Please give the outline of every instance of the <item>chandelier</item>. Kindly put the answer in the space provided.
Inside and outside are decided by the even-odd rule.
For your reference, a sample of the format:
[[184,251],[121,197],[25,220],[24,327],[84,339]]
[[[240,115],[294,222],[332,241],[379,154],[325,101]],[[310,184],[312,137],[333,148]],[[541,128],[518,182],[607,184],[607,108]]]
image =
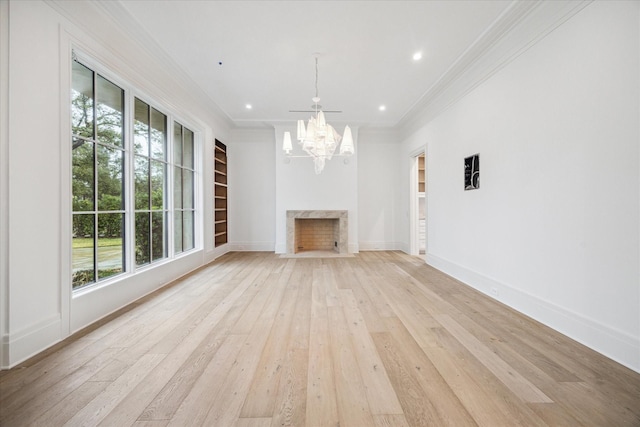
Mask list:
[[339,135],[334,128],[326,122],[324,114],[319,104],[320,100],[318,96],[318,58],[316,54],[315,61],[315,97],[312,98],[314,111],[315,115],[310,118],[305,128],[304,120],[298,120],[297,127],[297,139],[302,149],[307,155],[295,156],[291,154],[293,150],[291,136],[290,132],[284,132],[283,145],[283,149],[288,157],[312,157],[314,161],[315,174],[320,174],[324,168],[326,160],[330,160],[334,155],[337,146],[341,143],[338,156],[349,156],[355,153],[351,129],[345,125],[344,136]]

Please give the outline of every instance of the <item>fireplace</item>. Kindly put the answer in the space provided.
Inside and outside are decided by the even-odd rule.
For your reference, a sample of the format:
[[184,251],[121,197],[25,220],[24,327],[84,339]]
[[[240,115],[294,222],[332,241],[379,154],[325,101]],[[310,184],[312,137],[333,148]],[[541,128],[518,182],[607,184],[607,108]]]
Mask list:
[[348,254],[348,211],[344,210],[299,210],[295,211],[287,211],[287,254],[294,254],[306,251],[330,251],[342,254]]

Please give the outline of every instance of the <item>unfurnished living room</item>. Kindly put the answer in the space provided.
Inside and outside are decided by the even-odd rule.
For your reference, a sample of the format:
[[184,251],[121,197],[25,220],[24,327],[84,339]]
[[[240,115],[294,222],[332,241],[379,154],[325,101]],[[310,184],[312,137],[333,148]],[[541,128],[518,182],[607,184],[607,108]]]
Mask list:
[[640,2],[635,0],[226,1],[206,0],[0,0],[0,426],[344,426],[640,426]]

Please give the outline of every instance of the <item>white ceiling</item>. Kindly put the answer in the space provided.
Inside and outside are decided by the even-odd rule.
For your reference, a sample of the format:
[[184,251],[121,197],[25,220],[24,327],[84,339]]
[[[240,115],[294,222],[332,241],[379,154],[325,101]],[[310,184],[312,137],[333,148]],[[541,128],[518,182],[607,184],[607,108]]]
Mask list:
[[[289,110],[309,110],[315,93],[315,53],[319,54],[318,90],[323,109],[343,112],[327,114],[327,121],[363,126],[388,127],[397,125],[454,64],[509,7],[510,1],[267,1],[172,1],[120,0],[121,5],[150,36],[239,127],[288,122],[309,117],[309,113],[290,113]],[[414,52],[422,52],[423,58],[417,62],[412,59]],[[386,111],[379,111],[379,105],[386,105]]]

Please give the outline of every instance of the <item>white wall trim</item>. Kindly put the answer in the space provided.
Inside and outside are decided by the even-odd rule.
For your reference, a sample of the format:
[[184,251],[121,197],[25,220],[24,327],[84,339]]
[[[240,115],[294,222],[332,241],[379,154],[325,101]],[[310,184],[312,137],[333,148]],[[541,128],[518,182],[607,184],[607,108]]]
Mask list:
[[230,251],[241,252],[275,252],[275,242],[271,241],[256,242],[250,241],[246,241],[244,242],[233,242],[228,245],[230,247]]
[[9,27],[10,23],[9,16],[9,1],[0,1],[0,338],[0,369],[5,367],[9,360],[9,338],[8,334],[9,324],[9,259],[9,187],[8,183],[9,177],[9,68],[10,47],[9,40]]
[[71,114],[70,110],[71,100],[70,90],[71,86],[71,63],[72,49],[70,36],[60,24],[59,28],[60,88],[60,107],[59,114],[60,132],[58,144],[60,148],[58,163],[60,167],[60,208],[58,212],[60,216],[58,221],[60,225],[58,262],[60,274],[59,307],[61,318],[61,336],[65,337],[70,334],[70,312],[72,273],[72,245],[70,237],[72,233],[72,207],[71,150]]
[[220,246],[216,247],[211,250],[205,252],[204,260],[204,264],[208,264],[208,263],[213,261],[223,255],[227,253],[232,251],[231,247],[228,243]]
[[512,286],[498,281],[439,257],[431,254],[427,254],[427,264],[451,276],[469,286],[542,323],[547,326],[633,370],[640,373],[640,339],[561,307],[557,305],[522,291]]
[[[640,173],[638,173],[639,191],[639,199],[638,197],[639,210],[640,212]],[[640,248],[640,215],[638,218],[639,227],[638,230],[638,243]],[[640,107],[638,110],[638,121],[639,135],[640,133]],[[640,349],[637,352],[637,365],[640,365]],[[638,25],[640,29],[640,7],[638,13]],[[638,323],[640,326],[640,312],[637,312],[637,318]],[[639,58],[640,56],[640,33],[639,36],[639,44],[638,42],[639,48]],[[639,251],[639,255],[638,262],[640,266],[640,249]],[[640,164],[640,149],[638,154],[639,160]],[[640,294],[638,297],[639,301],[640,306]]]
[[61,328],[66,327],[61,323],[62,319],[59,315],[54,315],[37,323],[19,331],[14,332],[9,336],[3,336],[2,345],[6,346],[8,357],[1,368],[4,369],[9,369],[37,354],[49,347],[61,341]]
[[366,241],[364,242],[359,242],[359,247],[360,251],[392,251],[399,250],[401,243],[397,242],[379,241]]
[[410,248],[408,243],[406,242],[396,242],[397,248],[394,250],[398,250],[410,255]]
[[[417,157],[421,155],[425,155],[425,184],[426,182],[426,142],[423,146],[409,153],[409,163],[410,167],[409,176],[409,221],[410,231],[409,235],[410,255],[419,256],[419,237],[417,232],[419,221],[419,206],[417,198],[418,192],[418,161]],[[425,226],[425,240],[428,227],[428,217],[425,216],[426,219]],[[425,203],[425,214],[426,216],[426,201]]]

